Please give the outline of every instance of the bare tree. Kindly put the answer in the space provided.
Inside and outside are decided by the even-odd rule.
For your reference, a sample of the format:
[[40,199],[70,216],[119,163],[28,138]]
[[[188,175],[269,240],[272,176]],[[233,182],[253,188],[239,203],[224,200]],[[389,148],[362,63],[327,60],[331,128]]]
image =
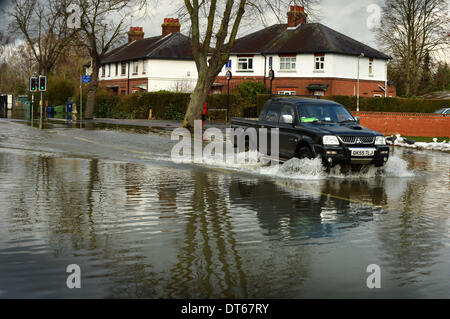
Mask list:
[[0,57],[2,56],[4,51],[5,51],[6,46],[7,46],[12,43],[12,39],[11,37],[6,35],[1,31],[0,32]]
[[382,17],[380,26],[376,31],[379,36],[380,44],[394,56],[394,65],[405,73],[405,95],[417,95],[419,81],[421,77],[420,73],[423,67],[427,54],[431,54],[437,50],[446,48],[450,45],[449,27],[448,4],[446,0],[386,0],[383,9]]
[[[190,101],[184,120],[183,126],[192,130],[194,126],[194,121],[201,118],[201,112],[207,97],[216,78],[227,61],[228,61],[231,50],[234,44],[244,16],[250,20],[259,18],[264,23],[266,23],[265,14],[271,13],[276,16],[280,16],[284,6],[283,14],[285,17],[287,5],[292,4],[298,4],[309,8],[315,3],[319,0],[286,1],[280,0],[273,1],[267,0],[213,0],[209,1],[197,0],[184,0],[186,16],[188,16],[191,24],[192,50],[198,72],[198,80]],[[184,17],[183,12],[179,16]]]
[[13,32],[22,35],[32,52],[38,64],[38,70],[40,74],[49,75],[59,57],[64,51],[70,43],[72,34],[67,27],[67,20],[64,6],[61,5],[60,1],[54,0],[12,0],[12,8],[10,12],[12,19],[10,27]]
[[11,38],[8,36],[4,35],[4,33],[0,31],[0,90],[3,89],[3,75],[7,72],[5,72],[7,68],[6,59],[4,55],[5,51],[7,47],[11,42]]
[[80,44],[86,48],[91,59],[91,71],[92,69],[91,81],[88,87],[87,100],[85,118],[89,120],[93,118],[96,93],[98,88],[98,80],[102,57],[111,49],[120,43],[125,32],[124,28],[124,24],[127,18],[127,8],[131,9],[133,5],[140,3],[139,1],[115,0],[73,0],[71,2],[77,5],[81,10],[81,27],[78,34],[78,40]]

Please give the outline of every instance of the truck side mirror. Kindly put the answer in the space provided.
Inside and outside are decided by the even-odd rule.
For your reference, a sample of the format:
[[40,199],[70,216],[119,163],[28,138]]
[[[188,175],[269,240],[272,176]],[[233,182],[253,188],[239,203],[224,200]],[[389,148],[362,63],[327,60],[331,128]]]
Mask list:
[[360,117],[356,116],[358,117],[355,117],[355,119],[358,125],[360,125]]
[[292,126],[293,122],[293,118],[292,115],[282,115],[280,121],[280,123],[285,124],[291,124]]

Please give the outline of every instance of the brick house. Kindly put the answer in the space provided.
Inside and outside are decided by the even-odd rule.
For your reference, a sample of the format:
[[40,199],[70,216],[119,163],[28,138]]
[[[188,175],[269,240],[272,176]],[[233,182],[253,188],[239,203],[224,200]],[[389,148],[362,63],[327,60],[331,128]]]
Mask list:
[[134,93],[164,90],[175,91],[192,91],[197,81],[197,72],[193,56],[190,38],[180,33],[180,24],[178,19],[165,19],[162,28],[162,35],[148,38],[144,38],[143,27],[132,27],[128,33],[128,43],[109,52],[102,58],[98,84],[113,94],[127,95]]
[[[233,89],[245,80],[255,80],[263,82],[269,87],[268,73],[271,68],[275,71],[275,79],[272,84],[273,93],[295,95],[345,95],[352,96],[357,95],[358,63],[359,63],[360,95],[368,97],[396,97],[396,88],[387,80],[387,64],[391,57],[325,26],[319,23],[307,23],[307,16],[302,6],[291,6],[287,24],[277,24],[258,31],[236,40],[230,56],[233,78],[230,85]],[[216,86],[221,85],[224,93],[227,81],[225,77],[227,69],[225,66],[217,79]]]
[[[373,97],[396,97],[396,90],[387,78],[387,63],[391,58],[387,55],[327,27],[319,23],[307,23],[307,16],[302,6],[291,6],[287,24],[276,24],[236,40],[230,56],[233,78],[230,83],[232,89],[246,80],[257,80],[269,86],[269,70],[274,69],[276,77],[273,83],[273,92],[277,94],[302,95],[341,95],[356,96],[358,89],[358,64],[359,68],[360,96]],[[192,92],[198,79],[198,74],[192,52],[191,38],[180,34],[180,24],[178,19],[164,19],[161,36],[144,38],[143,28],[131,28],[128,34],[128,43],[110,52],[103,58],[99,77],[100,85],[114,94],[128,94],[163,90]],[[225,65],[213,86],[212,93],[226,93],[227,80],[225,76],[228,69]]]

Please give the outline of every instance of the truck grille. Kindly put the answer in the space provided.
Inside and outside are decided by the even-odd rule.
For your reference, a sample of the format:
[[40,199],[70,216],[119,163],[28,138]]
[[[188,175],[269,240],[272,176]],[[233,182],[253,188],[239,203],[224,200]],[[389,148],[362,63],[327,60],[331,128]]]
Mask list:
[[350,145],[360,144],[369,145],[374,143],[375,141],[375,137],[371,136],[339,136],[339,139],[345,144],[352,144]]

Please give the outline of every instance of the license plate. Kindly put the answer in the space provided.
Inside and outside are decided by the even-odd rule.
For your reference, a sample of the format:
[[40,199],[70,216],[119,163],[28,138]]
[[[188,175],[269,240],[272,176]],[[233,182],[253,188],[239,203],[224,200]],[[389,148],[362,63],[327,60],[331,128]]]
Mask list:
[[373,157],[375,153],[375,150],[371,149],[352,149],[351,152],[351,156],[356,157]]

